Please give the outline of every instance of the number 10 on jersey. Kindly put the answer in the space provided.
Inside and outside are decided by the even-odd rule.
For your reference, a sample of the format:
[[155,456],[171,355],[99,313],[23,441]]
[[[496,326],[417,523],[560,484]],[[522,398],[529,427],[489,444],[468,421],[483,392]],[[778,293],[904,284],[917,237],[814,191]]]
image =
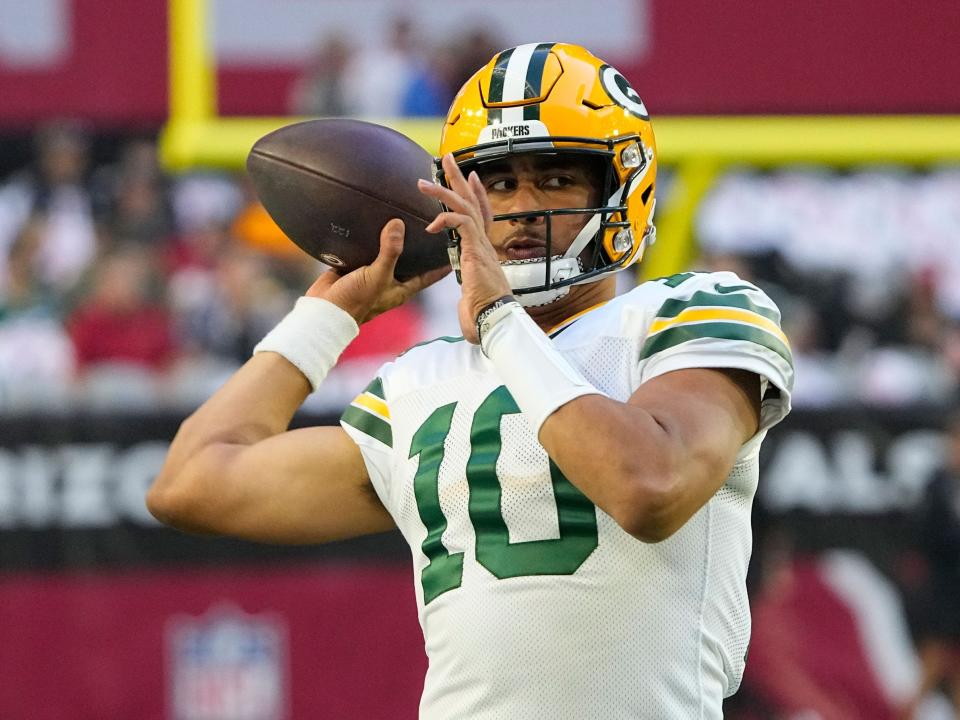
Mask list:
[[[481,403],[473,417],[470,435],[471,450],[466,469],[469,492],[468,513],[476,535],[476,560],[498,579],[537,575],[571,575],[578,569],[598,545],[596,507],[561,472],[551,460],[549,467],[556,507],[559,531],[559,538],[511,543],[501,507],[502,487],[496,471],[497,461],[502,450],[501,423],[504,416],[521,412],[505,386],[500,386]],[[414,480],[414,491],[419,514],[428,532],[421,547],[429,562],[422,572],[421,579],[425,606],[440,595],[461,586],[463,567],[463,552],[450,553],[441,540],[448,523],[440,505],[438,484],[445,448],[457,402],[438,407],[418,429],[412,439],[409,457],[420,456]]]

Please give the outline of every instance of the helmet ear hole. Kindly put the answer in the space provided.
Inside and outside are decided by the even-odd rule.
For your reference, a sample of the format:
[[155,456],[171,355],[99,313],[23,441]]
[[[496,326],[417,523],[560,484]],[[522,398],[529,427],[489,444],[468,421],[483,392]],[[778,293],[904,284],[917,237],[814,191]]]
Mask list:
[[641,196],[641,202],[646,205],[653,191],[654,186],[652,182],[642,191]]

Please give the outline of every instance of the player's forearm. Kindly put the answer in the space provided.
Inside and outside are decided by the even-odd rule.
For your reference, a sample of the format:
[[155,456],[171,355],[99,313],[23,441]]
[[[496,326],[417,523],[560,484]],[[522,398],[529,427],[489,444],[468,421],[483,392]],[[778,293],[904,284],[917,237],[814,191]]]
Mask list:
[[215,445],[247,446],[285,431],[294,414],[310,392],[310,385],[303,374],[277,353],[266,352],[255,355],[197,410],[183,422],[172,442],[164,465],[151,490],[151,498],[154,505],[159,505],[164,497],[175,491],[179,493],[191,484],[191,477],[205,475],[205,470],[194,467],[210,454],[203,452]]
[[[254,356],[220,389],[183,423],[173,441],[165,463],[148,496],[148,505],[153,513],[164,520],[191,514],[197,507],[210,504],[212,494],[216,494],[235,477],[228,469],[238,467],[233,462],[245,449],[285,431],[294,414],[312,389],[318,387],[345,347],[357,334],[358,326],[352,317],[336,305],[317,297],[301,297],[287,316],[257,345]],[[211,478],[219,481],[211,485]]]
[[646,410],[599,395],[585,395],[562,406],[545,421],[540,432],[540,442],[565,476],[593,502],[613,518],[628,532],[642,540],[652,542],[663,540],[678,529],[698,505],[699,499],[691,496],[685,474],[699,471],[691,466],[697,459],[685,457],[675,435]]
[[293,416],[311,391],[311,386],[305,376],[285,358],[275,352],[261,352],[253,356],[219,389],[186,420],[174,441],[172,452],[181,438],[184,446],[201,446],[214,441],[248,445],[286,430]]
[[759,430],[760,402],[759,378],[751,372],[736,370],[714,370],[698,368],[667,373],[642,384],[625,404],[601,395],[585,395],[560,406],[541,426],[539,440],[567,477],[629,532],[642,540],[662,540],[677,530],[713,496],[731,470],[741,446]]

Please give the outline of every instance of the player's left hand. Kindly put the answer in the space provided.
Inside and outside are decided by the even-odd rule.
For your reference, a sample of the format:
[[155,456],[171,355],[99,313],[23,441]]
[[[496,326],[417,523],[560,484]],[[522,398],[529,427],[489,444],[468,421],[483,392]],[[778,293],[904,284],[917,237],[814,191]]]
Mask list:
[[465,339],[473,343],[478,343],[476,320],[478,313],[489,304],[513,292],[500,266],[497,254],[488,236],[493,220],[493,213],[484,187],[475,171],[466,179],[450,153],[442,157],[442,165],[450,188],[422,180],[417,183],[420,191],[444,204],[449,210],[440,213],[426,228],[427,232],[435,233],[454,228],[460,236],[460,252],[462,296],[458,306],[458,316]]

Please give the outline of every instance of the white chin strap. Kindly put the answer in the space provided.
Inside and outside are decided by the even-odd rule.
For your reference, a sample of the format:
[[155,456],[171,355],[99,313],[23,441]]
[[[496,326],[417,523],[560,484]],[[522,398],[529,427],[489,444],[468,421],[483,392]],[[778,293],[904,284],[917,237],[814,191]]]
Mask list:
[[[579,257],[586,246],[596,235],[600,229],[602,215],[598,213],[591,216],[565,253],[551,258],[550,277],[546,279],[546,259],[540,259],[525,261],[505,261],[501,266],[512,289],[516,292],[531,288],[559,282],[582,273],[583,269]],[[572,285],[533,293],[523,293],[516,296],[518,302],[525,307],[531,307],[549,304],[565,296]],[[620,186],[607,201],[607,205],[619,204],[624,186]],[[582,283],[594,282],[603,278],[605,274],[589,278]],[[634,188],[640,184],[635,182]]]
[[[516,292],[532,287],[539,287],[545,285],[546,262],[545,258],[527,261],[507,261],[500,264],[512,289]],[[555,256],[551,258],[549,283],[561,282],[583,271],[578,257]],[[549,304],[568,294],[571,285],[539,292],[517,294],[516,299],[523,307],[530,307]]]

